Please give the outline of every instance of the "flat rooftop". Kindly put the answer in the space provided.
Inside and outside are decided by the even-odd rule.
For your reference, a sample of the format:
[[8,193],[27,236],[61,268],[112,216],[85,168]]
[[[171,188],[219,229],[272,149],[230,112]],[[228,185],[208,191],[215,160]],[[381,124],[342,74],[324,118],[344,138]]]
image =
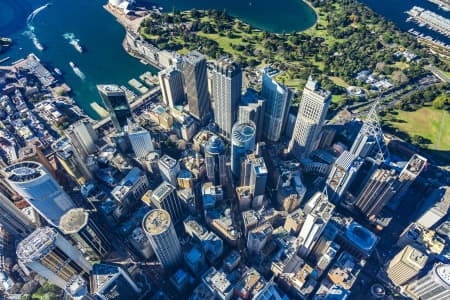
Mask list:
[[33,232],[18,244],[16,251],[17,257],[21,260],[27,262],[31,262],[39,259],[44,256],[49,252],[55,247],[54,243],[59,233],[55,229],[48,227],[39,227]]
[[60,219],[59,225],[59,229],[65,234],[72,234],[77,232],[83,228],[87,223],[89,219],[89,213],[85,210],[82,208],[73,208],[75,209],[71,209],[63,215]]
[[156,209],[151,211],[145,216],[143,223],[143,226],[146,232],[152,235],[156,235],[160,234],[164,232],[170,227],[171,223],[170,215],[167,211],[160,209]]

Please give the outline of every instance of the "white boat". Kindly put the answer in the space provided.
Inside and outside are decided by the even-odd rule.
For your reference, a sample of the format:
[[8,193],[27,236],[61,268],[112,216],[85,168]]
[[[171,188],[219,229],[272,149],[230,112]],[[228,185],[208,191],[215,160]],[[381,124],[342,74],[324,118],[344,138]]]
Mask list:
[[74,72],[80,79],[85,80],[86,77],[84,73],[71,61],[70,63],[69,61],[69,64]]
[[80,40],[76,38],[74,33],[64,33],[63,36],[67,41],[68,39],[69,44],[73,46],[79,53],[83,53],[83,48],[80,44],[79,41]]
[[60,69],[58,68],[54,68],[54,70],[57,75],[62,76],[62,73]]

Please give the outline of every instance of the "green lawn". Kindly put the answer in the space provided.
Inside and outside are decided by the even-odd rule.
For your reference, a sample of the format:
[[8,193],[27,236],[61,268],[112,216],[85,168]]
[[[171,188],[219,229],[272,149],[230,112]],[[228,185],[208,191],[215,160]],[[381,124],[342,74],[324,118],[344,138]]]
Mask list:
[[450,114],[444,110],[437,110],[430,107],[425,107],[412,112],[399,111],[395,111],[399,114],[392,117],[395,119],[387,121],[394,127],[406,133],[410,136],[419,135],[431,141],[428,149],[443,151],[450,151]]

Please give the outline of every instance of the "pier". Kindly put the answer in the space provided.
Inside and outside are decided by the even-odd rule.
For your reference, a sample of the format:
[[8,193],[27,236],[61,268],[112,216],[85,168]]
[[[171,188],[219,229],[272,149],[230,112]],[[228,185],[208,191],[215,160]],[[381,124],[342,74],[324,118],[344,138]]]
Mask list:
[[442,34],[450,38],[450,20],[440,15],[433,12],[417,6],[414,6],[413,8],[406,12],[410,17],[406,21],[412,20],[416,21],[420,25],[426,25],[430,29],[437,32]]

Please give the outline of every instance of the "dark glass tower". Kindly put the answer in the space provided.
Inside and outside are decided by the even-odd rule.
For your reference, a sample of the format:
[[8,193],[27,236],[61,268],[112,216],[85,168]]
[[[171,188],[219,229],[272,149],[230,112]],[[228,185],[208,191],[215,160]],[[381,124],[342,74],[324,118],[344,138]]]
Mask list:
[[121,88],[116,85],[96,85],[104,104],[109,113],[114,127],[118,132],[122,132],[125,125],[127,125],[127,120],[132,118],[131,110],[127,99],[124,92]]

